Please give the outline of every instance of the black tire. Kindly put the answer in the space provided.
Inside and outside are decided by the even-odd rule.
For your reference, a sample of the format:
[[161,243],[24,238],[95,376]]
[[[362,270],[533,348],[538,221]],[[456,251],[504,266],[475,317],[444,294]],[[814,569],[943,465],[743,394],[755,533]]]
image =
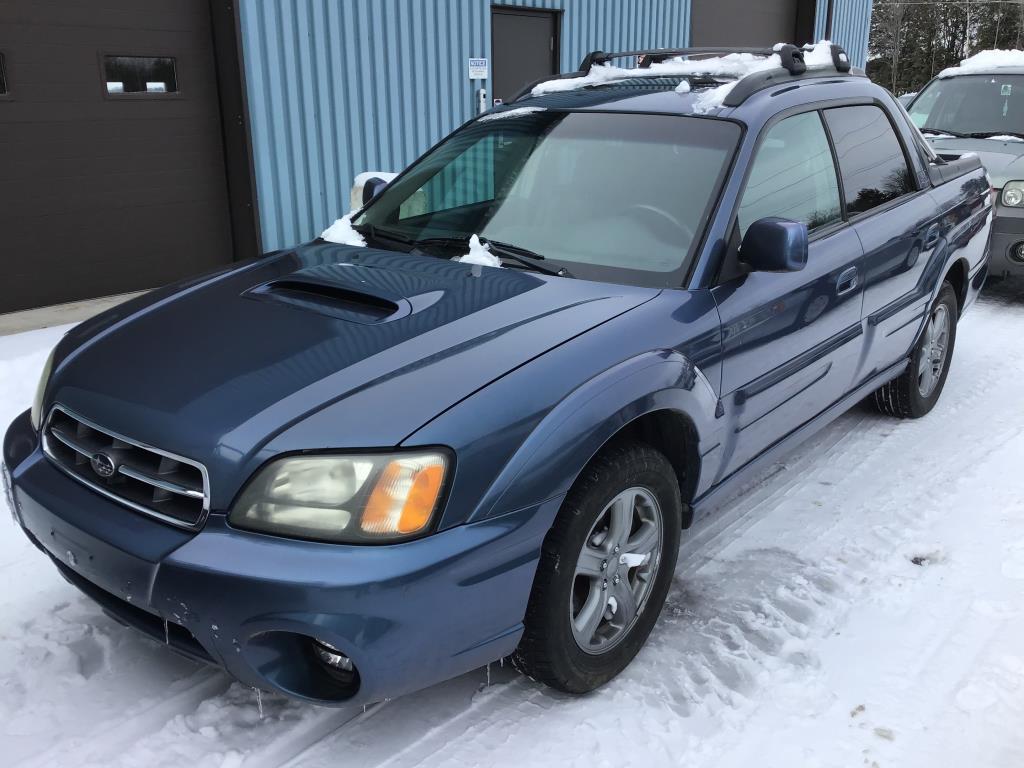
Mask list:
[[937,376],[933,387],[927,394],[923,394],[919,385],[919,373],[923,358],[931,352],[927,327],[914,348],[907,370],[897,378],[879,388],[874,394],[874,403],[878,410],[884,414],[900,418],[919,418],[929,413],[939,400],[949,371],[955,346],[958,311],[958,305],[954,288],[945,281],[929,313],[929,321],[941,307],[949,318],[948,335],[941,372]]
[[[566,497],[551,529],[545,539],[525,619],[524,633],[513,658],[516,668],[528,676],[564,692],[577,694],[591,691],[612,679],[628,665],[642,647],[656,622],[671,584],[678,555],[682,516],[682,505],[678,481],[671,465],[663,454],[646,444],[630,440],[603,450],[586,467]],[[662,533],[660,537],[659,560],[645,598],[615,644],[597,655],[583,651],[574,634],[570,612],[577,560],[594,527],[611,501],[621,492],[636,488],[644,489],[656,499],[661,512]]]

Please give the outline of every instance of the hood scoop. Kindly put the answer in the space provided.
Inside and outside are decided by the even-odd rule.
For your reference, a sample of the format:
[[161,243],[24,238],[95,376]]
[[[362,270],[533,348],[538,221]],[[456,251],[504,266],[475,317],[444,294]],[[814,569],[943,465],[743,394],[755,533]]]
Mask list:
[[[389,322],[407,316],[412,309],[409,301],[402,296],[360,279],[355,273],[350,281],[322,270],[304,270],[283,278],[273,280],[251,289],[244,294],[248,298],[285,304],[297,308],[342,320],[367,325]],[[351,272],[364,271],[360,268],[352,267]]]

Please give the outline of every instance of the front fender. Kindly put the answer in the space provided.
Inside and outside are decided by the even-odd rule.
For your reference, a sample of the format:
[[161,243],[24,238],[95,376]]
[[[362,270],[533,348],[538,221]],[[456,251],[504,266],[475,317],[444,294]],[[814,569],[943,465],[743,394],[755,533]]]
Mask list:
[[[667,409],[687,416],[698,437],[698,454],[713,462],[714,449],[719,443],[715,414],[717,395],[706,377],[690,360],[675,350],[648,351],[611,366],[566,393],[559,393],[558,379],[580,369],[559,356],[533,362],[528,375],[523,368],[481,391],[413,436],[411,444],[445,444],[454,447],[459,458],[450,498],[441,524],[441,528],[502,515],[564,494],[597,451],[622,428],[644,414]],[[525,415],[512,422],[513,408]]]
[[533,503],[530,499],[541,500],[566,494],[582,470],[600,449],[625,426],[648,413],[665,410],[682,414],[690,421],[698,438],[697,455],[702,456],[718,441],[707,438],[715,435],[714,419],[717,397],[705,376],[685,357],[674,351],[649,352],[624,362],[588,381],[555,407],[538,425],[499,474],[476,510],[474,518],[480,519],[513,511]]

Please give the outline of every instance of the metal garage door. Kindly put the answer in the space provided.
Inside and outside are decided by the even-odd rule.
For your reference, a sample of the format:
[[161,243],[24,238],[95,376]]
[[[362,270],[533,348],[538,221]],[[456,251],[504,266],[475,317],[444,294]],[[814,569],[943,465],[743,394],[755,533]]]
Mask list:
[[0,6],[0,46],[7,90],[0,102],[0,312],[156,286],[231,261],[232,249],[223,148],[209,4],[204,0],[105,0],[101,3],[72,0],[5,0]]
[[811,0],[761,0],[754,2],[747,0],[693,0],[692,10],[691,43],[695,46],[727,45],[732,46],[770,46],[778,42],[790,42],[801,44],[812,41],[815,3]]

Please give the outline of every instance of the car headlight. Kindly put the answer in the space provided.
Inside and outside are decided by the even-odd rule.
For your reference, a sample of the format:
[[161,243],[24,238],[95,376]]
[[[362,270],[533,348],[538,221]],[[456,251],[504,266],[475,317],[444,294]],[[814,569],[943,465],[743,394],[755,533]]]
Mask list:
[[42,413],[44,396],[52,371],[56,349],[52,349],[44,365],[35,393],[30,412],[30,418],[31,424],[35,430],[39,431],[42,421]]
[[449,467],[449,457],[442,451],[432,451],[386,454],[292,456],[273,461],[255,475],[243,491],[228,516],[229,522],[239,528],[284,536],[333,542],[355,543],[392,542],[420,536],[430,528],[442,498]]
[[1024,207],[1024,181],[1010,181],[1005,184],[1002,191],[1001,199],[1004,206],[1013,207]]

